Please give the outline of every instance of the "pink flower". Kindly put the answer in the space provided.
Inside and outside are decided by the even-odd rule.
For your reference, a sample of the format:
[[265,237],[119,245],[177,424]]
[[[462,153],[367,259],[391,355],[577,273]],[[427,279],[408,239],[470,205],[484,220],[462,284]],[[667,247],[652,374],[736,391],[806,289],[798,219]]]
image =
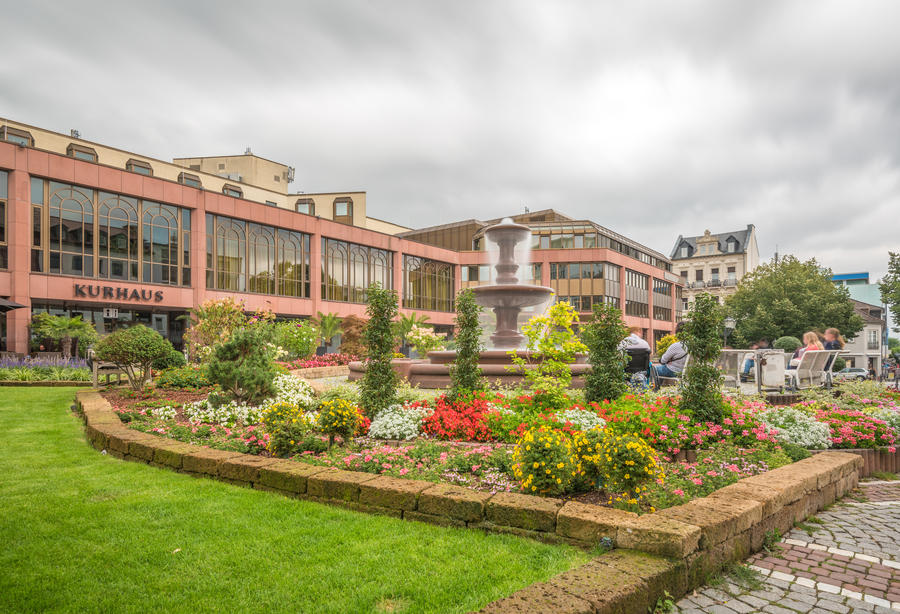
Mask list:
[[684,496],[684,491],[681,489],[675,489],[672,493],[678,496]]
[[697,485],[701,485],[703,484],[703,480],[702,479],[697,477],[698,478],[692,478],[692,482]]

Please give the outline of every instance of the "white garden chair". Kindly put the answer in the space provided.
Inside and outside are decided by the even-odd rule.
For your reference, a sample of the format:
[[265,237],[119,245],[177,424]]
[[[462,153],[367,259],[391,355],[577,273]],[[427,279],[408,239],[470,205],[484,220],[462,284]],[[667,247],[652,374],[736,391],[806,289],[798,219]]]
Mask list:
[[804,352],[796,369],[788,369],[784,371],[788,387],[794,391],[829,385],[829,380],[826,371],[830,369],[829,358],[834,355],[834,351],[824,350],[809,350]]
[[765,391],[774,391],[783,392],[785,384],[786,361],[787,357],[784,351],[775,349],[764,349],[757,350],[755,362],[757,386],[757,390],[760,394]]

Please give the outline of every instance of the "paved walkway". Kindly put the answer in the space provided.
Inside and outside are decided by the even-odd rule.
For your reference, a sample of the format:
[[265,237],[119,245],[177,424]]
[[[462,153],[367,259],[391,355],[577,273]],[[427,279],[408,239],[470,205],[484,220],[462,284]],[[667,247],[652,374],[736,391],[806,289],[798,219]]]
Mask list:
[[683,613],[749,613],[760,612],[772,614],[886,612],[900,612],[900,482],[872,482],[861,484],[858,492],[792,530],[772,551],[756,553],[747,562],[758,574],[756,583],[741,582],[729,576],[719,586],[701,588],[678,602],[676,611]]

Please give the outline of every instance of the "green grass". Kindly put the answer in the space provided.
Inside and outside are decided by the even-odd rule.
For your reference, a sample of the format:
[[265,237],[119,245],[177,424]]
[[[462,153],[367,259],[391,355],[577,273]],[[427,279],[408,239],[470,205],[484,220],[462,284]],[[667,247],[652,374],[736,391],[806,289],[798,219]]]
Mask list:
[[0,459],[0,612],[243,612],[465,612],[588,560],[589,554],[573,548],[546,545],[529,540],[462,529],[451,529],[363,514],[188,476],[102,455],[85,444],[80,421],[69,409],[74,390],[62,388],[5,388],[0,391],[0,430],[4,437]]

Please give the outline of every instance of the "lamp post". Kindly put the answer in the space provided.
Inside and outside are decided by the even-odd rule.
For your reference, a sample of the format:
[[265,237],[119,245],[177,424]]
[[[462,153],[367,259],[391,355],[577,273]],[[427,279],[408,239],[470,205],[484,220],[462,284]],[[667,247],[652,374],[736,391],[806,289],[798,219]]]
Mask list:
[[730,333],[735,329],[736,322],[734,318],[729,316],[724,319],[724,330],[723,345],[727,345],[727,338]]

